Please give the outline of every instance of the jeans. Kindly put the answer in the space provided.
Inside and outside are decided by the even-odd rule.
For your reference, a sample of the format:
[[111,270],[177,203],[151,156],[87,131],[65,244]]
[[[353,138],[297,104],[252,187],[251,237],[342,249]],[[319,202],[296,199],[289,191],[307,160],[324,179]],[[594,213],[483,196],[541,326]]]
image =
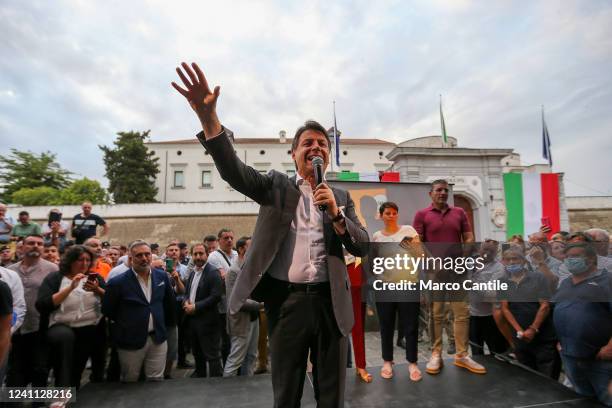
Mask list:
[[612,396],[609,392],[609,387],[612,377],[612,361],[595,360],[579,359],[563,355],[561,355],[565,372],[572,383],[576,392],[584,396],[597,397],[600,402],[608,406],[612,406]]

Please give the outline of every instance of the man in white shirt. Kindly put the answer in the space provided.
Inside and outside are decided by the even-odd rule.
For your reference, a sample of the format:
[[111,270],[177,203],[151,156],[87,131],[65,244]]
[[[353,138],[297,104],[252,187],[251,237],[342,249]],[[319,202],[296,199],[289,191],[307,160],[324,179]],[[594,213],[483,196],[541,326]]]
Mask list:
[[193,352],[196,368],[191,377],[213,377],[222,375],[220,346],[222,323],[219,319],[217,305],[221,298],[222,288],[220,273],[207,261],[207,249],[204,244],[197,244],[192,247],[193,270],[187,282],[186,297],[183,307],[186,318],[186,322],[190,327]]
[[[11,321],[11,326],[10,335],[14,334],[21,326],[24,320],[26,312],[26,304],[24,296],[24,290],[22,282],[19,276],[16,272],[0,266],[0,280],[6,283],[10,290],[12,297],[13,313]],[[2,361],[0,358],[0,383],[4,378],[6,371],[7,360]]]
[[224,366],[231,349],[231,343],[229,335],[226,327],[227,311],[225,276],[229,273],[231,267],[238,259],[238,253],[233,249],[234,241],[234,235],[232,230],[224,228],[218,232],[217,236],[219,245],[218,249],[209,252],[208,261],[212,266],[220,272],[222,280],[222,298],[218,305],[220,323],[221,321],[222,330],[221,334],[222,340],[221,352]]

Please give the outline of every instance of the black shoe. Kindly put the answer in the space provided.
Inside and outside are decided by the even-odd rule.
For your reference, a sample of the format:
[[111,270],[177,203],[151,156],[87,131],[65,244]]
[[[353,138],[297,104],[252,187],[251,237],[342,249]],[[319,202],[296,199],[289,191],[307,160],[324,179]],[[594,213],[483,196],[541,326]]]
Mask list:
[[194,371],[190,376],[190,378],[205,378],[206,376],[207,375],[202,375],[200,374],[196,371]]
[[254,370],[254,373],[255,375],[267,373],[267,371],[268,371],[266,367],[261,367]]
[[167,380],[172,379],[172,375],[170,374],[164,374],[164,379]]
[[183,369],[187,369],[194,368],[194,364],[188,361],[182,361],[177,364],[177,368]]
[[398,338],[396,345],[401,348],[406,349],[406,342],[405,338],[400,338],[399,340]]
[[456,349],[455,344],[450,344],[447,351],[448,354],[452,355],[456,353]]

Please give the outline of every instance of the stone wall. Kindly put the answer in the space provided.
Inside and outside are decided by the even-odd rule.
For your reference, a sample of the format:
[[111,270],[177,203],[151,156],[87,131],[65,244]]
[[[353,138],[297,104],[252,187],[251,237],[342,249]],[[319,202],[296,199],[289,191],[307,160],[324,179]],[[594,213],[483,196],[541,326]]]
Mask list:
[[579,231],[583,231],[590,228],[602,228],[612,233],[612,209],[586,209],[582,210],[578,209],[569,210],[570,228],[571,232]]
[[567,197],[567,202],[570,224],[570,232],[581,231],[591,228],[602,228],[612,233],[612,197],[608,196],[595,196],[593,197]]
[[111,229],[110,240],[112,244],[119,243],[125,244],[136,239],[143,239],[148,242],[164,245],[173,239],[177,239],[191,244],[202,241],[203,237],[210,234],[216,235],[221,228],[232,228],[236,240],[240,237],[246,235],[252,235],[257,217],[254,215],[212,216],[166,217],[135,218],[107,219]]

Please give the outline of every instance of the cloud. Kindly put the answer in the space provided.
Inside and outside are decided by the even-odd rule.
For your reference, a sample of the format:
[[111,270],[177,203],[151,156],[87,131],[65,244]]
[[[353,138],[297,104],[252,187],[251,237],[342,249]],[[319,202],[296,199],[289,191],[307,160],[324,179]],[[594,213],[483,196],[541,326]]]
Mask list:
[[[605,1],[547,1],[531,3],[454,1],[307,2],[303,4],[277,1],[220,3],[195,1],[172,3],[158,0],[102,3],[68,0],[59,2],[11,2],[0,8],[0,70],[0,154],[12,148],[57,152],[59,161],[69,170],[103,181],[104,170],[98,144],[111,144],[117,131],[151,129],[155,141],[192,137],[199,124],[184,100],[168,84],[177,78],[173,68],[183,60],[201,62],[211,83],[223,87],[219,107],[220,118],[239,135],[253,137],[276,136],[282,128],[290,133],[306,119],[314,118],[330,126],[335,99],[339,126],[348,137],[380,137],[398,142],[415,137],[440,133],[438,95],[442,93],[448,132],[457,138],[461,146],[514,148],[527,163],[540,162],[541,104],[545,105],[557,171],[587,187],[567,183],[567,194],[612,194],[612,184],[606,176],[606,159],[612,151],[612,121],[608,111],[612,101],[612,5]],[[590,157],[587,163],[576,159],[577,148],[581,158]]]

